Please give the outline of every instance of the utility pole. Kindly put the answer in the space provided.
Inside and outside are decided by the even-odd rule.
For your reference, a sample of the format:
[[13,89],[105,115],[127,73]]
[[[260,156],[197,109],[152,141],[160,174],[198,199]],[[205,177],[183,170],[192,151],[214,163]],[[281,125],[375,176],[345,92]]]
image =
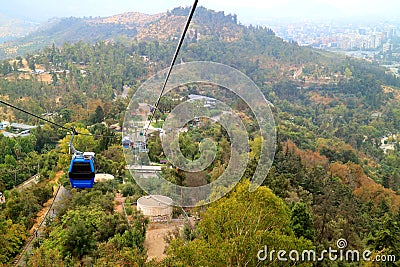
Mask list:
[[39,164],[39,160],[38,159],[37,172],[36,179],[36,183],[38,183],[40,178],[40,171],[39,166],[40,168]]

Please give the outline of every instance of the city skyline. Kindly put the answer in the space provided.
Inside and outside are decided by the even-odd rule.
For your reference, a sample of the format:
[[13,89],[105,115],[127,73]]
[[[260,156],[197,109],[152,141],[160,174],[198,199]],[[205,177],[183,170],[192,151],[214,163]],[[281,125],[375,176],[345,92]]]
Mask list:
[[[303,0],[299,1],[293,0],[266,1],[254,0],[243,1],[235,0],[230,1],[228,6],[224,0],[200,0],[198,5],[215,10],[238,15],[239,21],[246,24],[261,24],[265,21],[282,18],[341,18],[382,17],[389,18],[395,16],[400,8],[400,1],[392,0],[370,1],[354,0],[350,1],[342,0]],[[150,14],[165,12],[179,6],[191,6],[194,1],[184,0],[150,0],[146,1],[110,0],[92,0],[80,1],[76,0],[62,1],[43,0],[39,2],[28,0],[22,0],[18,1],[10,1],[0,6],[0,14],[4,14],[15,17],[39,21],[45,21],[53,17],[67,17],[74,16],[78,17],[91,16],[108,16],[128,12],[140,12]]]

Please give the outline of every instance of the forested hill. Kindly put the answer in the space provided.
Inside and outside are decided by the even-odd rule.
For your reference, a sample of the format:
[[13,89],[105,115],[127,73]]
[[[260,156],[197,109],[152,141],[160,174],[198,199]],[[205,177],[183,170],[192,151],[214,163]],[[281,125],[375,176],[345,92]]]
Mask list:
[[100,24],[90,23],[88,19],[70,17],[70,18],[55,19],[42,26],[41,28],[25,37],[16,40],[11,42],[5,43],[0,46],[0,57],[5,58],[14,57],[18,55],[24,56],[27,53],[32,53],[53,43],[60,45],[65,42],[76,42],[81,41],[93,43],[102,40],[112,40],[122,36],[133,37],[137,33],[135,28],[129,29],[125,26],[112,23]]
[[[36,31],[22,38],[0,45],[0,58],[7,58],[14,57],[18,55],[23,56],[27,53],[31,53],[52,44],[61,45],[65,42],[73,42],[82,41],[92,43],[102,40],[113,41],[118,41],[135,38],[139,40],[147,39],[172,40],[178,38],[182,30],[189,9],[185,8],[176,8],[169,12],[152,15],[143,14],[135,12],[130,12],[103,18],[98,17],[96,18],[77,18],[73,17],[67,18],[53,19],[44,24]],[[215,12],[202,7],[198,7],[193,24],[189,33],[190,37],[198,39],[219,37],[228,40],[236,40],[240,37],[244,27],[238,24],[236,15],[225,15],[224,12]]]

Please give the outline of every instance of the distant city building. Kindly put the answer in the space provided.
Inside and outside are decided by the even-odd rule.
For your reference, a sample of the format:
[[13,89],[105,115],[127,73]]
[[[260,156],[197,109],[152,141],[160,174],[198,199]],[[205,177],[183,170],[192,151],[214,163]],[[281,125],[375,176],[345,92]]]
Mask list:
[[388,43],[384,43],[386,44],[383,44],[382,48],[382,52],[385,53],[386,53],[392,50],[392,44]]
[[[287,41],[295,40],[300,45],[325,49],[350,50],[365,50],[369,51],[382,49],[384,44],[396,39],[400,34],[398,26],[394,26],[388,22],[374,23],[368,23],[364,22],[347,24],[339,22],[315,21],[306,20],[301,22],[270,22],[271,25],[264,25],[269,27],[280,37]],[[393,47],[385,46],[384,52],[393,51]]]
[[361,35],[366,35],[367,34],[367,30],[364,28],[362,28],[358,30],[358,33]]
[[30,136],[30,131],[28,130],[24,131],[23,131],[19,133],[12,133],[5,131],[1,133],[6,137],[10,138],[19,137],[25,137]]

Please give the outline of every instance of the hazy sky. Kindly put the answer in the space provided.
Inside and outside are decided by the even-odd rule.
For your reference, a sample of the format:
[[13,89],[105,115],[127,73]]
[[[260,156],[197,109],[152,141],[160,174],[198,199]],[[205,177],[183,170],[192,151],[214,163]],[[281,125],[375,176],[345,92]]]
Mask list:
[[[267,18],[276,17],[334,17],[385,16],[399,16],[400,12],[400,0],[290,0],[199,0],[199,5],[218,11],[223,11],[237,14],[241,22],[246,23],[263,20]],[[106,16],[131,11],[137,11],[151,14],[153,13],[164,12],[178,6],[191,6],[194,0],[35,0],[0,0],[0,13],[4,13],[10,15],[38,20],[46,20],[52,17],[85,16]]]

